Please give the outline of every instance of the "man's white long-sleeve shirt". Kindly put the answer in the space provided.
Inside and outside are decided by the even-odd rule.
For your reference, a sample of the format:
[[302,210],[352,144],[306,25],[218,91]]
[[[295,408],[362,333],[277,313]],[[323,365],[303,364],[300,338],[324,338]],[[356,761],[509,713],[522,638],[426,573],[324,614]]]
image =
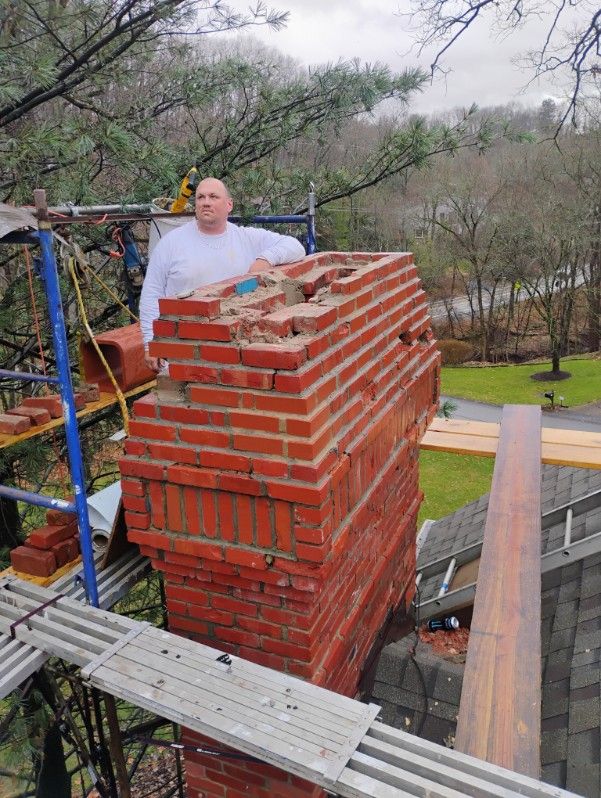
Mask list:
[[304,248],[295,238],[259,228],[240,227],[228,222],[224,234],[208,235],[200,232],[195,219],[170,232],[161,239],[152,252],[149,262],[141,294],[139,307],[141,327],[145,345],[153,338],[153,322],[159,315],[159,298],[174,297],[185,292],[229,278],[247,273],[250,266],[258,258],[264,259],[274,266],[296,261],[305,256]]

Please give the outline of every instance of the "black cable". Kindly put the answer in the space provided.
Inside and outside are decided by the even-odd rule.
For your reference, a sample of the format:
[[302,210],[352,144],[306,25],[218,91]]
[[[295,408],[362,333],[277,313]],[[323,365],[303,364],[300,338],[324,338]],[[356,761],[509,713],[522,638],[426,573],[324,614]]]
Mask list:
[[409,650],[410,660],[413,664],[417,672],[419,680],[421,684],[424,702],[425,706],[418,724],[415,725],[414,732],[415,736],[420,736],[427,716],[428,708],[428,697],[426,681],[420,666],[416,659],[416,653],[419,642],[419,628],[420,622],[419,615],[419,611],[421,600],[420,595],[419,586],[416,587],[414,603],[415,611],[414,643]]
[[233,751],[224,751],[220,749],[203,747],[197,747],[189,744],[170,742],[153,738],[147,738],[137,735],[132,735],[127,738],[132,741],[136,741],[148,746],[153,746],[167,748],[175,750],[197,753],[213,756],[220,758],[229,758],[237,760],[264,764],[263,760],[257,758],[249,755]]

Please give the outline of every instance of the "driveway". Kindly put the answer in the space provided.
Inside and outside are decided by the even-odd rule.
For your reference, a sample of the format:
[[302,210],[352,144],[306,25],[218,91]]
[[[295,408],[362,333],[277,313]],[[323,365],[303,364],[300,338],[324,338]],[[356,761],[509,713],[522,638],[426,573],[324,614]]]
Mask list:
[[[572,429],[582,431],[596,432],[601,433],[601,401],[574,408],[559,409],[554,412],[542,412],[542,425],[546,427]],[[502,406],[441,395],[441,405],[446,399],[451,401],[458,407],[450,416],[457,419],[490,422],[500,422],[502,413]]]

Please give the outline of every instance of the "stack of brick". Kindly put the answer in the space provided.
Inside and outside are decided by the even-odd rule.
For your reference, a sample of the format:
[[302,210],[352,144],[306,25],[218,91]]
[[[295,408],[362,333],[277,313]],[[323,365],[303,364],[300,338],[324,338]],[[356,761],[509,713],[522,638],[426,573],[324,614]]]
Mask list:
[[[136,402],[121,469],[128,535],[164,574],[170,630],[348,695],[355,695],[363,667],[388,612],[413,598],[416,520],[421,498],[418,483],[418,442],[434,413],[439,391],[439,357],[431,334],[427,303],[411,255],[325,253],[253,278],[235,278],[198,291],[186,299],[162,299],[151,354],[168,359],[171,383]],[[321,791],[268,766],[220,762],[197,754],[187,760],[188,796],[226,797],[245,795],[268,796],[322,795]]]
[[[0,413],[0,434],[17,435],[27,431],[32,427],[40,426],[49,423],[51,419],[62,418],[63,412],[61,396],[50,393],[45,395],[25,398],[19,406],[8,410],[4,413]],[[99,400],[99,392],[98,385],[81,385],[74,394],[76,411],[84,408],[86,404]]]
[[10,553],[12,567],[19,573],[40,577],[48,577],[64,565],[76,560],[79,555],[78,527],[76,517],[57,510],[48,510],[46,514],[47,525],[38,528],[30,533],[24,544],[13,549]]

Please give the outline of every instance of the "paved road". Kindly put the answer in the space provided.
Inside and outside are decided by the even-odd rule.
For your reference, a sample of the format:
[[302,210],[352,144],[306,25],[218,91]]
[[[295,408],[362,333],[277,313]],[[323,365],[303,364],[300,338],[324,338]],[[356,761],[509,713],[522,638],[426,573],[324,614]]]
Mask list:
[[[471,315],[471,307],[468,299],[466,295],[460,295],[452,300],[451,303],[456,318],[467,317]],[[430,310],[431,316],[434,321],[440,321],[448,319],[444,301],[439,300],[430,303]],[[508,303],[512,289],[510,285],[497,286],[495,294],[495,307],[504,303]],[[490,292],[484,286],[483,293],[483,308],[486,310],[490,306],[491,298]],[[528,297],[528,292],[523,288],[518,294],[518,301],[525,301]],[[582,274],[578,274],[575,281],[575,285],[578,286],[584,282],[584,278]],[[477,312],[477,299],[474,291],[473,302]],[[561,290],[556,287],[555,291]]]
[[[571,408],[549,412],[542,412],[542,425],[546,427],[561,428],[601,433],[601,407],[587,405],[580,408]],[[451,418],[489,422],[501,422],[502,406],[445,396],[441,396],[441,403],[446,400],[450,400],[457,406],[457,410],[453,412]]]

